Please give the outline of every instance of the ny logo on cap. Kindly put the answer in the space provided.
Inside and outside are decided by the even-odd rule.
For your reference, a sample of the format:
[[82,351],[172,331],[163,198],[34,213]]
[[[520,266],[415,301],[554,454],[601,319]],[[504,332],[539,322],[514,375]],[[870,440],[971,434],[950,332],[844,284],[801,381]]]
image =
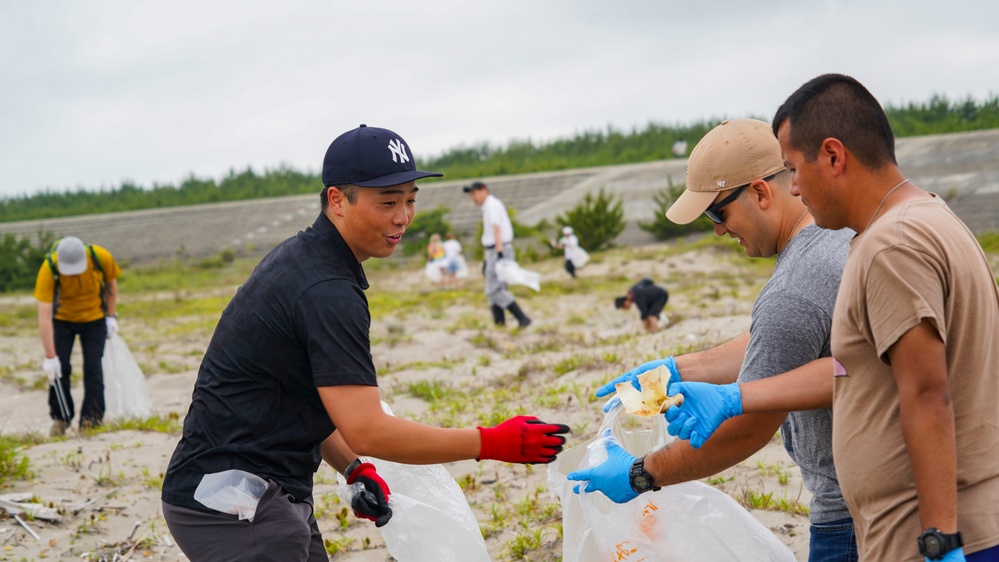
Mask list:
[[410,160],[406,152],[405,146],[400,139],[389,141],[388,147],[392,155],[393,162],[406,163]]

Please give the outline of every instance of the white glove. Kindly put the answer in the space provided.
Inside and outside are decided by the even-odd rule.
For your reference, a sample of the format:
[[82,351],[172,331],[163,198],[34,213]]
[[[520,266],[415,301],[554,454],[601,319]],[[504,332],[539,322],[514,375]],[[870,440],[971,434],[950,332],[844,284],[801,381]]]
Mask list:
[[53,358],[45,358],[42,366],[43,370],[49,381],[50,385],[54,385],[61,377],[61,363],[57,356]]
[[118,323],[116,317],[112,316],[107,316],[105,317],[107,329],[107,338],[109,339],[113,337],[118,331]]

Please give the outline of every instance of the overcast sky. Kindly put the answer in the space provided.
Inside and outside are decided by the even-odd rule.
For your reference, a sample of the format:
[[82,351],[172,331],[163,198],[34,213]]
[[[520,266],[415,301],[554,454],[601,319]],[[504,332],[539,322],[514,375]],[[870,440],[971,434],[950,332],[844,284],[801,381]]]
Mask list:
[[213,179],[250,165],[259,171],[285,163],[302,171],[318,171],[326,148],[335,136],[362,123],[389,128],[403,136],[418,157],[436,156],[453,147],[487,141],[498,146],[518,138],[543,142],[592,129],[645,127],[648,123],[683,124],[714,117],[771,116],[783,100],[804,81],[826,72],[850,73],[864,83],[882,103],[925,102],[935,93],[955,99],[971,95],[980,100],[999,93],[999,3],[976,0],[821,0],[817,1],[659,0],[367,1],[56,1],[0,0],[0,196],[30,194],[38,190],[113,187],[128,179],[144,186],[179,182],[190,174]]

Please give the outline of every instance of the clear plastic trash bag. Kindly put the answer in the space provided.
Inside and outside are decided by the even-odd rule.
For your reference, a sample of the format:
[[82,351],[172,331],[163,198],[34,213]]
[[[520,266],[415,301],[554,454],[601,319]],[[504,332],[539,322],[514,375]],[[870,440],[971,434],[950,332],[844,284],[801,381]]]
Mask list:
[[[379,529],[393,558],[401,562],[486,562],[490,560],[481,531],[461,488],[442,465],[407,465],[368,457],[390,489],[389,505],[394,513],[388,523]],[[352,497],[363,487],[359,482],[347,487],[344,477],[337,473],[339,495],[344,504],[351,505]],[[382,408],[391,415],[390,407],[382,401]]]
[[590,255],[582,248],[577,246],[568,251],[567,249],[565,257],[572,262],[575,268],[580,269],[584,267],[590,260]]
[[501,259],[496,262],[495,267],[497,278],[502,282],[512,285],[519,285],[526,286],[536,291],[540,291],[540,274],[536,272],[521,268],[514,260],[508,259]]
[[[424,270],[425,277],[431,282],[436,284],[441,282],[443,276],[442,269],[447,270],[449,264],[448,260],[443,259],[433,261],[426,263]],[[467,263],[463,256],[459,255],[453,259],[456,265],[455,278],[460,279],[468,278],[469,273]]]
[[431,282],[436,284],[441,282],[443,275],[441,267],[437,262],[429,262],[425,264],[424,273],[425,277]]
[[123,339],[116,333],[106,341],[102,360],[105,403],[105,418],[110,419],[145,419],[152,415],[152,406],[144,375]]
[[653,430],[625,430],[619,420],[624,409],[618,405],[607,414],[596,437],[561,453],[548,469],[548,487],[553,496],[561,500],[563,516],[563,561],[596,562],[630,560],[740,562],[795,562],[796,558],[790,549],[746,510],[726,494],[700,482],[690,482],[665,487],[658,491],[645,493],[625,504],[616,504],[599,492],[585,493],[575,494],[572,489],[577,482],[566,480],[565,475],[573,471],[597,466],[607,459],[605,444],[608,429],[620,445],[633,455],[640,456],[661,448],[674,439],[667,434],[664,416],[655,416]]
[[254,474],[235,469],[215,473],[205,474],[194,493],[194,499],[209,508],[223,513],[238,514],[239,519],[253,521],[257,505],[267,488],[267,482]]

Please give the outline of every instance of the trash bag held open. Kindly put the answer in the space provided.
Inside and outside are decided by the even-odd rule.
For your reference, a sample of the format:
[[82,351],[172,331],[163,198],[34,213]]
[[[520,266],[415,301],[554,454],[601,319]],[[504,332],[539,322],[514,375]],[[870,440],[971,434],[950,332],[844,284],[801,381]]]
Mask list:
[[597,466],[606,460],[605,442],[610,437],[600,437],[610,430],[621,446],[634,456],[641,456],[661,448],[674,439],[667,434],[664,416],[655,416],[653,430],[625,430],[619,419],[624,409],[618,405],[608,413],[595,438],[562,452],[548,468],[548,487],[553,496],[560,498],[563,512],[563,560],[578,562],[602,562],[628,560],[740,562],[795,562],[793,553],[745,509],[726,494],[700,482],[690,482],[665,487],[658,491],[644,493],[624,504],[616,504],[599,492],[573,493],[574,482],[567,480],[565,475],[575,470]]

